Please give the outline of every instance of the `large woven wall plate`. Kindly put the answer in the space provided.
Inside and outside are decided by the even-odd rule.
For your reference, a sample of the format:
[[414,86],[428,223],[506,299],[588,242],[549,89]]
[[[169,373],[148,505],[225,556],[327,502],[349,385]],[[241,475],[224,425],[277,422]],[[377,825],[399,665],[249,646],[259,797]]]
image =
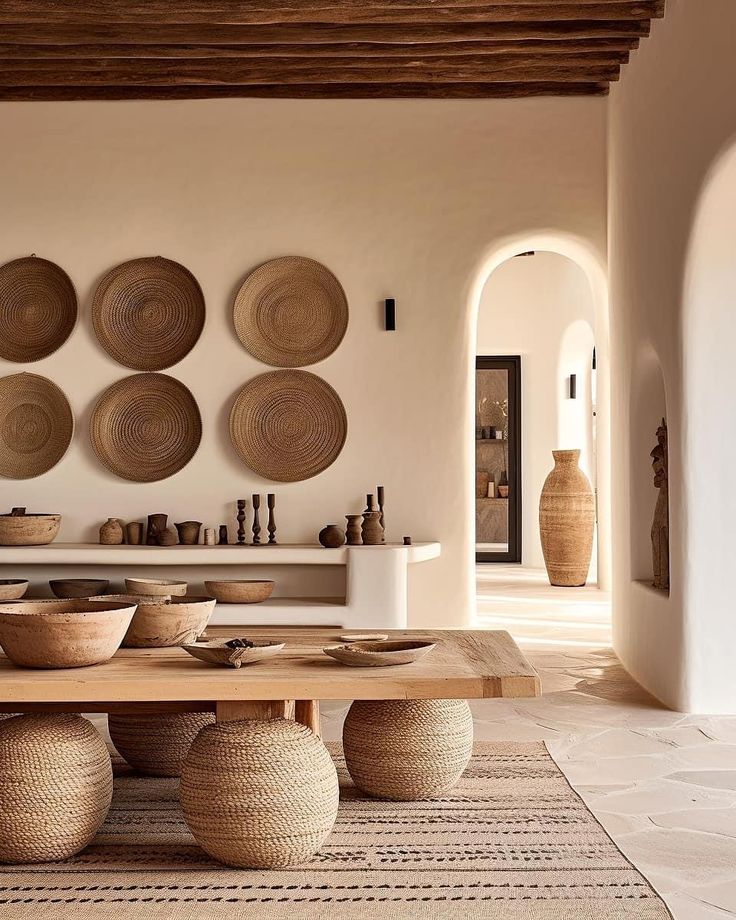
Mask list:
[[179,263],[160,257],[134,259],[120,264],[107,273],[97,287],[92,306],[92,316],[95,333],[103,348],[120,364],[138,371],[156,371],[171,367],[187,355],[199,339],[205,320],[205,304],[201,288],[192,273]]
[[237,395],[230,414],[230,435],[236,451],[249,468],[267,479],[284,482],[302,481],[312,477],[329,467],[341,453],[347,434],[347,418],[344,406],[335,390],[321,378],[309,372],[294,370],[281,370],[263,374],[248,382]]
[[77,316],[77,298],[72,282],[59,266],[45,259],[33,256],[12,261],[0,266],[0,357],[13,362],[31,362],[41,360],[56,351],[67,339],[73,330]]
[[348,305],[344,290],[335,276],[319,262],[301,257],[284,257],[264,263],[247,277],[238,291],[234,305],[234,324],[239,339],[249,352],[264,363],[279,367],[300,367],[316,363],[330,355],[342,341],[348,322]]
[[99,399],[93,411],[90,423],[90,436],[93,447],[100,461],[111,471],[122,478],[136,482],[153,482],[168,478],[186,466],[198,449],[202,431],[200,412],[190,391],[181,382],[165,374],[145,373],[123,378],[108,388]]
[[53,382],[44,377],[29,373],[21,373],[0,379],[0,475],[11,479],[26,479],[38,476],[48,471],[61,460],[69,446],[74,431],[74,420],[71,408],[65,395]]

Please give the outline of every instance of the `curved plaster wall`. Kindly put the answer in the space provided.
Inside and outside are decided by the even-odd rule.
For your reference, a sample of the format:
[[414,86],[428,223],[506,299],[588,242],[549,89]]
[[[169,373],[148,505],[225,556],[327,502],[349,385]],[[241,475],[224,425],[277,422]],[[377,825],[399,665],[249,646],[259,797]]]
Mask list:
[[[312,369],[337,389],[349,415],[348,439],[337,463],[311,481],[276,486],[279,541],[312,543],[323,524],[365,505],[365,493],[381,482],[386,486],[388,535],[441,541],[442,557],[413,569],[409,580],[412,625],[464,625],[474,611],[472,466],[473,372],[479,291],[495,259],[504,260],[516,241],[540,236],[569,242],[572,257],[581,252],[598,279],[605,251],[606,100],[541,98],[520,100],[377,100],[355,101],[242,100],[34,103],[0,103],[3,140],[0,152],[0,261],[35,252],[58,262],[68,271],[80,294],[80,322],[60,351],[28,368],[55,379],[67,393],[80,426],[65,460],[46,475],[23,483],[0,481],[0,509],[18,505],[64,513],[62,540],[94,539],[99,523],[110,515],[130,519],[152,511],[167,511],[174,521],[195,519],[215,524],[231,518],[235,498],[271,488],[239,463],[227,441],[227,410],[236,388],[265,368],[243,350],[234,334],[230,318],[233,293],[245,273],[268,258],[296,253],[323,261],[341,280],[350,302],[350,324],[340,349]],[[104,388],[127,373],[96,345],[88,314],[91,292],[103,272],[124,259],[157,253],[182,262],[197,276],[206,297],[207,321],[198,346],[169,372],[190,387],[202,410],[204,431],[200,451],[183,471],[163,483],[135,485],[114,478],[96,463],[85,434],[91,405]],[[382,329],[381,301],[396,297],[399,328],[390,334]],[[14,373],[19,367],[3,363],[0,374]]]
[[[732,37],[736,34],[736,5],[730,0],[668,0],[666,18],[653,23],[651,36],[632,57],[610,97],[609,156],[609,254],[612,312],[612,418],[625,420],[633,399],[634,370],[641,348],[650,349],[659,357],[666,391],[669,438],[671,586],[669,597],[636,582],[640,570],[624,547],[632,534],[631,508],[632,470],[649,461],[626,437],[615,437],[613,462],[614,518],[614,645],[625,666],[639,682],[673,709],[704,712],[734,712],[736,705],[732,660],[734,640],[732,612],[724,613],[722,597],[713,609],[706,611],[695,596],[709,577],[727,582],[729,568],[716,571],[714,564],[724,561],[717,553],[706,562],[707,529],[698,505],[706,496],[698,493],[708,473],[700,474],[694,464],[696,450],[705,452],[712,482],[726,483],[734,468],[724,469],[721,454],[728,455],[728,429],[706,424],[712,411],[721,417],[731,411],[732,393],[716,385],[706,388],[710,406],[704,408],[697,378],[708,365],[700,361],[698,372],[691,364],[691,346],[698,354],[710,340],[691,341],[691,318],[705,306],[686,307],[685,285],[691,236],[705,186],[715,164],[736,136],[736,109],[733,102],[736,68]],[[710,444],[697,434],[703,416],[706,431],[713,431]],[[716,382],[725,370],[711,367]],[[695,290],[707,288],[695,281]],[[728,338],[728,325],[720,333]]]

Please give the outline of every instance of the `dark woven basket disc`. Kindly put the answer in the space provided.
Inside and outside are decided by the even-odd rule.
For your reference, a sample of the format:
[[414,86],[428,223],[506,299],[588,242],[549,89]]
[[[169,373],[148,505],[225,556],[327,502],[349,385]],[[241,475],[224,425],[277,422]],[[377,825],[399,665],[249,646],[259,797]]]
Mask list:
[[267,479],[286,482],[304,480],[316,475],[331,465],[341,452],[347,433],[347,417],[343,404],[335,390],[321,378],[308,372],[295,370],[281,370],[263,374],[248,382],[237,395],[230,414],[230,434],[234,447],[247,466]]
[[336,277],[321,263],[303,257],[283,257],[265,263],[250,274],[239,289],[234,306],[234,323],[238,337],[249,352],[264,363],[280,367],[299,367],[312,364],[329,356],[342,341],[348,322],[348,305],[344,291]]
[[77,314],[77,298],[72,282],[63,270],[53,262],[33,256],[12,261],[0,267],[0,357],[13,362],[33,362],[46,357],[54,352],[67,340],[75,325]]
[[22,373],[0,378],[0,476],[15,479],[25,479],[38,476],[48,471],[61,460],[69,446],[74,431],[74,420],[71,408],[65,395],[53,382],[44,377],[29,373]]
[[98,339],[107,352],[120,364],[141,371],[153,371],[171,367],[189,353],[200,337],[205,317],[204,297],[196,279],[185,267],[176,262],[160,257],[136,259],[122,263],[107,273],[97,287],[92,306],[93,325]]
[[98,458],[111,471],[122,478],[138,482],[152,482],[167,478],[186,466],[198,449],[202,430],[199,410],[192,394],[181,382],[166,374],[136,374],[116,382],[103,393],[94,408],[90,424],[90,438]]

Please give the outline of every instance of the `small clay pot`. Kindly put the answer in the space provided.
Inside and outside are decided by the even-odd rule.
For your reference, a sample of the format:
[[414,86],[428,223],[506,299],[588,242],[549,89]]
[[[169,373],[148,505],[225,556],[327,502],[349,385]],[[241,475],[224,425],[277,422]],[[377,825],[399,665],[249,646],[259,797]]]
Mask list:
[[179,541],[178,538],[177,533],[172,527],[168,527],[161,531],[157,535],[157,542],[159,546],[170,546],[177,545]]
[[348,522],[346,531],[347,543],[349,545],[361,545],[362,541],[361,532],[362,513],[345,515]]
[[101,545],[118,545],[122,544],[124,539],[123,528],[119,520],[110,517],[100,528],[99,535],[99,541]]
[[384,530],[380,523],[380,511],[367,511],[362,514],[363,522],[361,530],[362,541],[363,545],[380,545],[384,543]]
[[131,522],[126,525],[126,531],[127,541],[129,545],[140,545],[143,543],[144,525],[140,522]]
[[156,513],[148,516],[147,525],[147,532],[146,541],[147,545],[158,545],[158,535],[166,529],[168,517],[166,514]]
[[179,542],[183,545],[195,545],[199,543],[200,531],[203,523],[195,521],[188,521],[175,524],[176,529],[178,533]]
[[342,546],[345,542],[345,532],[336,524],[327,524],[320,532],[318,536],[319,541],[324,548],[337,548]]

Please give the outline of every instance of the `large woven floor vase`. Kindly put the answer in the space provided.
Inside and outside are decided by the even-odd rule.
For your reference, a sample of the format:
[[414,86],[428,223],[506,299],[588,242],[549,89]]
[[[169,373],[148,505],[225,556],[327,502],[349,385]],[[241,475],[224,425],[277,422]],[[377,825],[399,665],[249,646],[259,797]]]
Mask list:
[[274,868],[301,863],[317,852],[331,831],[337,816],[339,789],[335,766],[323,742],[305,726],[290,720],[277,719],[268,721],[238,721],[219,723],[201,730],[190,749],[181,772],[180,799],[186,822],[200,846],[212,857],[227,865],[246,868]]
[[591,560],[595,522],[595,498],[590,482],[578,465],[580,450],[553,451],[555,466],[546,479],[540,498],[540,534],[544,557],[550,583],[555,586],[575,587],[585,585]]
[[162,777],[179,777],[182,765],[192,743],[201,729],[215,721],[215,714],[206,712],[178,713],[124,714],[108,714],[108,726],[111,739],[118,753],[135,769],[147,775]]
[[111,803],[113,782],[111,762],[105,742],[88,720],[74,714],[34,714],[18,716],[0,721],[0,861],[6,863],[34,863],[68,859],[81,850],[91,841],[104,821]]
[[387,701],[355,701],[351,706],[343,727],[343,745],[347,768],[356,786],[373,797],[394,800],[423,800],[440,796],[457,783],[471,758],[473,739],[473,720],[467,700],[391,700]]

